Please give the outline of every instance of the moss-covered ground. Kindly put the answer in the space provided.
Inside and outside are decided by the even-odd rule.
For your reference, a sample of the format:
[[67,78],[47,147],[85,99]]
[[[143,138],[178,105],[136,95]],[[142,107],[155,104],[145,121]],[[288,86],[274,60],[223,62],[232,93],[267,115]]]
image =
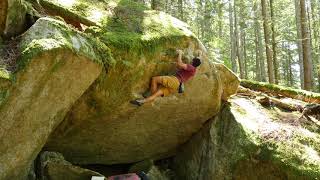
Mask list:
[[292,113],[282,112],[278,109],[267,109],[263,107],[257,102],[254,100],[250,100],[242,98],[234,98],[232,101],[232,110],[235,115],[236,119],[241,125],[247,133],[247,139],[258,147],[259,151],[252,156],[259,161],[270,162],[270,161],[284,171],[289,179],[303,178],[316,179],[320,177],[320,137],[318,129],[306,129],[302,122],[296,123],[298,121],[303,121],[303,119],[299,119],[300,114],[296,113]]

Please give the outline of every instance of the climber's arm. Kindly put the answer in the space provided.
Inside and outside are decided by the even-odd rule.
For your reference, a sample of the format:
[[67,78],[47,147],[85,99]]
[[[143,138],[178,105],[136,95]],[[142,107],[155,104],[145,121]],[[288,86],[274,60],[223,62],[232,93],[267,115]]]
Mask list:
[[178,68],[181,69],[185,69],[186,71],[187,67],[187,64],[183,63],[182,60],[182,52],[183,54],[182,50],[177,50],[178,54],[177,62],[176,63]]

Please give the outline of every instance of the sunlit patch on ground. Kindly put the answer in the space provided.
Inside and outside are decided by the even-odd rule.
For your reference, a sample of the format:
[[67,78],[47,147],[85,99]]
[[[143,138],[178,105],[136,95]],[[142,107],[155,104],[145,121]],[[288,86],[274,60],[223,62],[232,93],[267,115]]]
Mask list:
[[[264,138],[269,139],[271,138],[275,140],[286,140],[293,136],[293,132],[297,131],[310,137],[317,137],[316,133],[314,133],[302,127],[301,124],[305,121],[302,117],[300,119],[301,113],[295,112],[284,112],[275,107],[270,109],[265,108],[259,104],[256,100],[252,100],[245,98],[238,98],[236,97],[231,100],[233,103],[233,112],[238,116],[237,119],[244,127],[255,132],[259,132],[260,135]],[[286,100],[292,102],[289,98]]]
[[90,13],[89,19],[90,19],[96,22],[101,21],[101,20],[104,16],[103,12],[102,12],[99,10],[92,10]]
[[305,155],[304,153],[302,158],[306,159],[307,161],[311,161],[311,163],[314,162],[318,162],[319,164],[320,160],[319,153],[311,147],[306,145],[304,145],[305,149]]
[[56,0],[57,2],[65,7],[70,8],[78,1],[76,0]]

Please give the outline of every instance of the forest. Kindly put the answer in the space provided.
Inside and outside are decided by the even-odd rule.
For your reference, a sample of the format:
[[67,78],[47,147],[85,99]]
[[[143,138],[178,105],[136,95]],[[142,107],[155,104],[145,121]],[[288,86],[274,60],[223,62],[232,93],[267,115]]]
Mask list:
[[264,179],[281,180],[320,179],[320,92],[320,19],[320,0],[275,1],[271,0],[69,0],[0,0],[0,180],[111,180],[118,179],[187,180],[246,179],[251,180]]
[[182,0],[137,0],[146,4],[154,9],[164,11],[177,18],[187,23],[196,35],[204,44],[208,51],[210,58],[218,62],[222,62],[239,75],[239,78],[271,83],[318,92],[320,91],[320,38],[319,34],[320,26],[320,0],[283,0],[279,1],[269,0]]

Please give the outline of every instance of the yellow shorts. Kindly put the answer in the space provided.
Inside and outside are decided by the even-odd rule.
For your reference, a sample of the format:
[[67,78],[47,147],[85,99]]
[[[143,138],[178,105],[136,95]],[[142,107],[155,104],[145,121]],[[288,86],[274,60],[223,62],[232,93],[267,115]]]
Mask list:
[[180,83],[177,77],[173,76],[161,76],[161,82],[162,86],[161,89],[164,94],[164,96],[167,96],[172,93],[178,92],[178,90]]

